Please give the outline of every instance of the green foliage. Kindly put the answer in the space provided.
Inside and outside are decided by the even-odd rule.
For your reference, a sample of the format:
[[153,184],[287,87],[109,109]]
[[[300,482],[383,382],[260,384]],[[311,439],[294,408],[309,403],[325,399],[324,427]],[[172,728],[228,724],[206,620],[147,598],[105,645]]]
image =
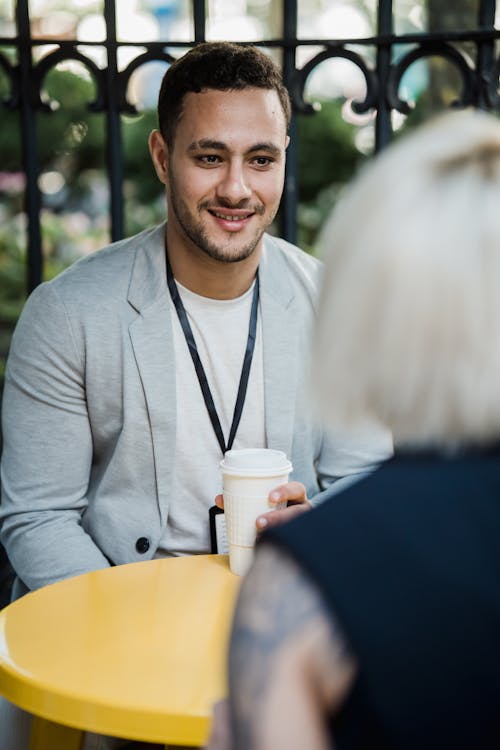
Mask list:
[[312,115],[300,115],[298,121],[298,186],[299,200],[297,220],[298,244],[306,251],[314,253],[316,239],[320,228],[336,201],[339,193],[345,183],[349,181],[363,157],[356,147],[354,141],[354,128],[343,119],[341,109],[342,103],[338,101],[322,102],[321,110]]
[[362,154],[355,148],[353,128],[343,119],[341,111],[341,102],[335,101],[322,102],[321,110],[312,115],[301,115],[298,119],[298,148],[299,200],[306,202],[313,201],[319,192],[333,184],[345,183],[352,175]]
[[[26,250],[27,240],[25,223],[23,214],[19,214],[1,224],[0,229],[0,319],[12,323],[17,319],[24,301],[26,284]],[[63,270],[64,266],[62,262],[52,254],[46,253],[44,260],[44,279],[52,278]],[[48,237],[54,240],[54,231],[50,214],[45,214],[42,218],[42,225]]]
[[42,169],[53,167],[54,163],[61,165],[66,176],[70,179],[84,169],[101,167],[104,161],[103,144],[104,131],[102,115],[91,112],[88,107],[95,97],[95,86],[91,81],[67,70],[51,70],[45,79],[47,96],[56,103],[57,109],[50,114],[41,112],[37,118],[39,156]]
[[166,208],[163,185],[159,182],[149,155],[148,138],[151,131],[157,127],[157,118],[155,110],[146,110],[137,116],[123,117],[123,135],[125,192],[125,210],[126,234],[131,235],[142,230],[146,227],[157,223],[165,218]]
[[[27,238],[24,217],[21,213],[0,224],[0,392],[5,370],[6,357],[13,328],[23,306],[26,294],[26,278],[27,274],[26,253]],[[44,259],[44,279],[51,279],[63,270],[64,264],[49,251],[54,245],[54,235],[53,220],[50,214],[45,213],[42,218],[42,224],[51,243]]]
[[123,143],[125,162],[124,166],[125,174],[125,179],[130,181],[134,186],[134,197],[140,204],[147,204],[151,201],[155,200],[162,191],[162,187],[157,178],[149,155],[148,144],[148,137],[152,130],[157,127],[157,118],[155,110],[147,110],[139,115],[123,118]]
[[25,258],[25,250],[26,238],[24,229],[19,218],[3,223],[0,229],[0,318],[8,322],[14,322],[19,314],[24,296],[26,271]]
[[[103,165],[103,146],[104,130],[101,116],[90,112],[87,105],[95,98],[95,88],[92,82],[70,71],[55,69],[46,76],[46,101],[52,100],[57,108],[50,113],[40,111],[37,115],[37,145],[39,164],[41,171],[58,165],[70,179],[84,169]],[[0,152],[2,156],[1,170],[14,171],[20,168],[20,138],[19,113],[3,109],[2,114],[3,126],[0,130]],[[7,91],[5,79],[0,79],[0,94],[3,98]]]

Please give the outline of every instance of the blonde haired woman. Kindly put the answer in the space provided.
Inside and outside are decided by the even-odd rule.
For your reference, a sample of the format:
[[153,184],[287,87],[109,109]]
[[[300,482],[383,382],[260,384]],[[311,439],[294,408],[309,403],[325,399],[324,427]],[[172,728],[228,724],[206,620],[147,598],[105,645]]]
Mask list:
[[393,431],[396,455],[368,477],[305,516],[266,535],[243,587],[236,614],[230,653],[230,708],[235,749],[320,749],[479,750],[500,745],[500,121],[486,114],[466,111],[445,116],[401,140],[368,165],[342,201],[323,232],[326,266],[314,364],[315,388],[321,408],[335,426],[358,428],[381,422]]

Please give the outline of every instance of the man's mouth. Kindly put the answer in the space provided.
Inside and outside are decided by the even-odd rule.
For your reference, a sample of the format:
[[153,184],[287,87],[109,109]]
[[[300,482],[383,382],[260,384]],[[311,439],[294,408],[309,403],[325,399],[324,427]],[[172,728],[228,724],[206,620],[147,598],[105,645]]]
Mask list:
[[220,211],[212,209],[209,209],[209,212],[215,217],[222,220],[231,222],[240,221],[247,219],[254,214],[252,211],[244,211],[244,212],[240,210],[229,213],[225,211]]
[[247,209],[210,208],[208,208],[208,211],[218,225],[223,231],[231,233],[236,233],[245,228],[249,222],[251,218],[255,215],[255,211]]

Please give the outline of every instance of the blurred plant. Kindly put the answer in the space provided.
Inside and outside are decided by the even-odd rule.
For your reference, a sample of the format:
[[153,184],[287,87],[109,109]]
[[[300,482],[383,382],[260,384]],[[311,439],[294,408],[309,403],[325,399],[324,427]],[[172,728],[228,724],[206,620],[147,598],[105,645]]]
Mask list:
[[[25,294],[26,272],[26,217],[24,213],[20,213],[0,224],[0,319],[9,322],[15,322],[23,305]],[[53,252],[53,248],[56,243],[56,232],[49,212],[42,214],[42,223],[48,235],[52,240],[52,244],[48,243],[48,250],[44,257],[45,279],[52,278],[64,269],[64,265],[61,261]]]
[[19,314],[22,304],[24,293],[26,271],[25,258],[26,234],[24,216],[20,213],[12,218],[1,223],[0,228],[0,318],[8,322],[14,322]]
[[[13,328],[24,304],[26,283],[26,214],[19,213],[14,216],[0,223],[0,384],[4,376],[6,357]],[[63,270],[64,266],[59,260],[49,254],[45,259],[45,278],[52,278]]]
[[327,101],[321,103],[321,109],[313,115],[303,115],[298,118],[298,185],[299,199],[297,221],[298,243],[304,250],[314,253],[316,239],[323,222],[335,203],[341,189],[350,179],[364,157],[357,149],[354,141],[355,129],[342,118],[342,101]]

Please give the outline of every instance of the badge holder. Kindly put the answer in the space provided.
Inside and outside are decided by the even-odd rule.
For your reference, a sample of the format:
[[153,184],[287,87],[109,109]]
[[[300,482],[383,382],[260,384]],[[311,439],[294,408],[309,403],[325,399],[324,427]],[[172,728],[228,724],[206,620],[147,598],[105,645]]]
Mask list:
[[210,532],[211,554],[228,554],[229,552],[226,533],[226,522],[223,509],[220,508],[214,505],[209,510],[209,522]]

